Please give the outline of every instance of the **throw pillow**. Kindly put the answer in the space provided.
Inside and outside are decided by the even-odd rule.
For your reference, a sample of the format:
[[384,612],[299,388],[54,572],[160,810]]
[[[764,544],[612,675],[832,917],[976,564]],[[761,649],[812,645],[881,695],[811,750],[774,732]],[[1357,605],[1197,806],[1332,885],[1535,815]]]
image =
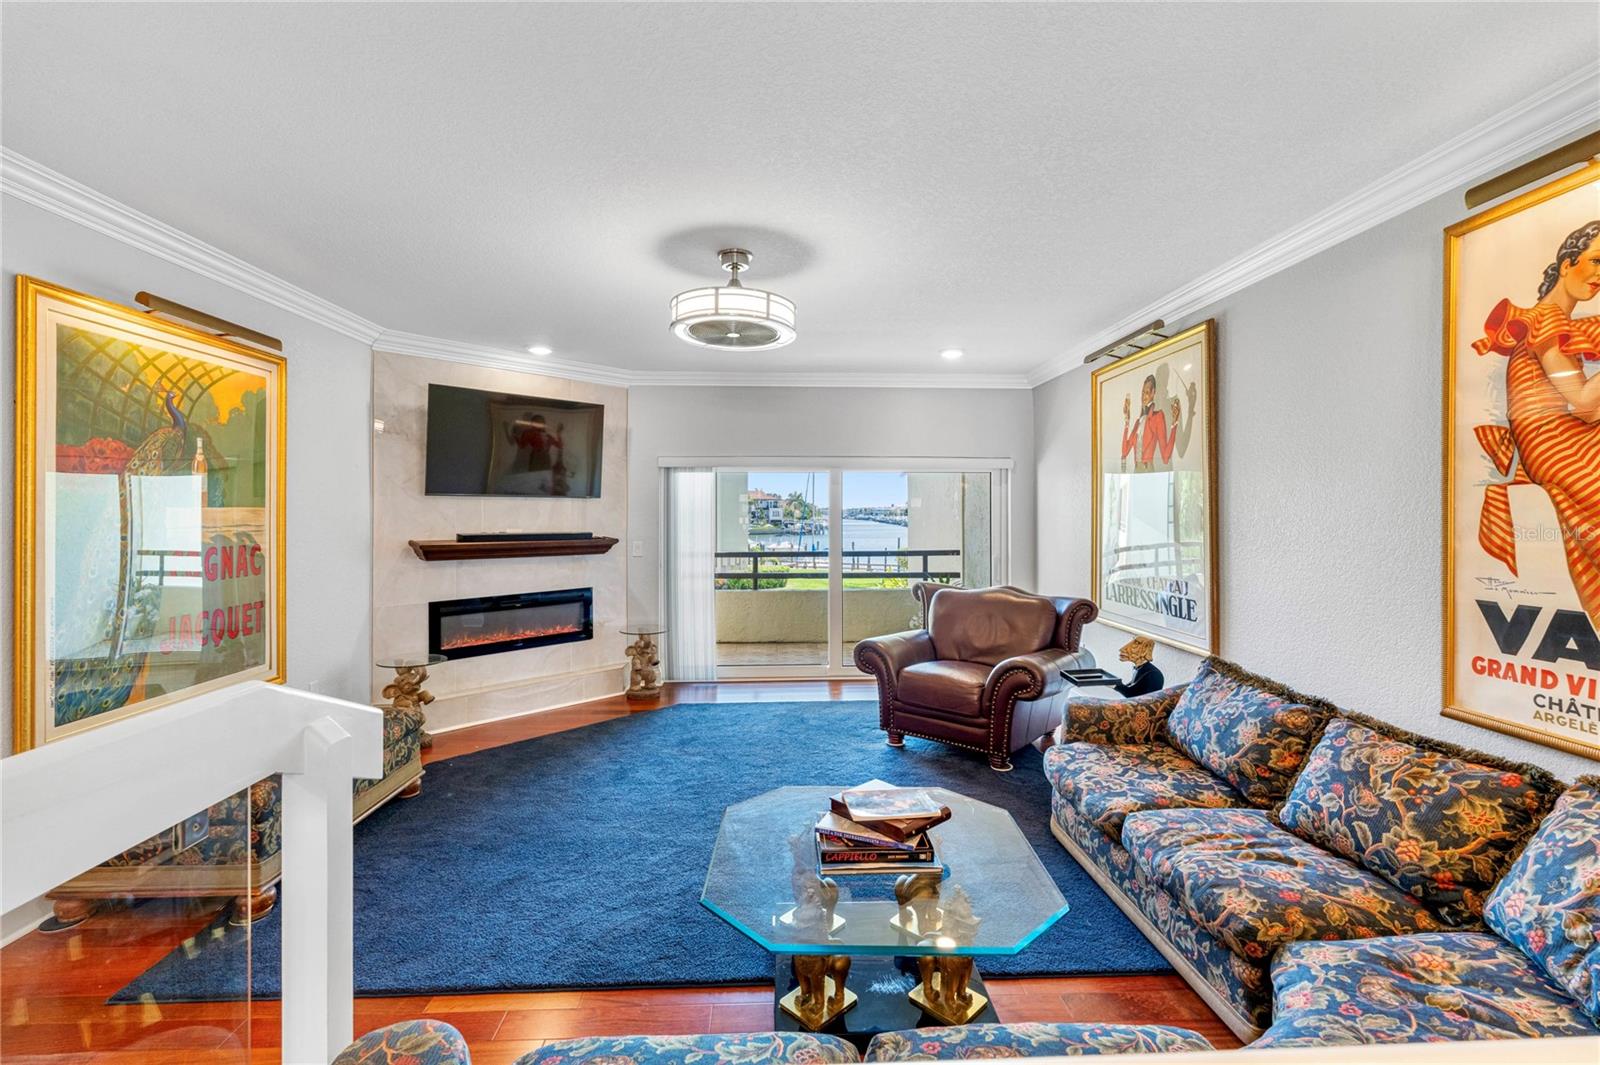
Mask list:
[[1490,928],[1531,958],[1552,981],[1572,995],[1590,1018],[1600,1024],[1600,776],[1582,778],[1565,793],[1488,899],[1483,917]]
[[1283,825],[1303,838],[1354,861],[1420,900],[1453,927],[1475,925],[1482,912],[1484,899],[1553,802],[1557,783],[1542,771],[1480,764],[1412,743],[1346,718],[1332,720],[1278,814]]
[[1334,708],[1318,700],[1311,700],[1217,658],[1208,658],[1169,716],[1166,729],[1170,743],[1234,787],[1251,804],[1266,808],[1284,799],[1307,754]]

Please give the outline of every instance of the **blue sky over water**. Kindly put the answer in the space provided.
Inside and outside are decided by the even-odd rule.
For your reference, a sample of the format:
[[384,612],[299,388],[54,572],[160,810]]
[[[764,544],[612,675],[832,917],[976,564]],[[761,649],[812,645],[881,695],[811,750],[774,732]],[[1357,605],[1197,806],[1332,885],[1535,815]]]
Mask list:
[[[905,472],[844,471],[844,507],[849,508],[869,506],[905,505],[907,501],[907,481]],[[807,494],[812,501],[820,505],[826,504],[828,481],[826,470],[811,474],[795,471],[751,471],[748,476],[749,488],[783,496],[798,491]]]

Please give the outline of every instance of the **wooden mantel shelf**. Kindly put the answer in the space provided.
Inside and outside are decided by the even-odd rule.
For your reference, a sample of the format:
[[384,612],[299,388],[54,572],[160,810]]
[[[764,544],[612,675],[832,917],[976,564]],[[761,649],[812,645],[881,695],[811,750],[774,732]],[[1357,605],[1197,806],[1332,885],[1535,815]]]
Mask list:
[[596,536],[570,539],[550,540],[502,540],[467,542],[452,540],[408,541],[416,556],[425,561],[438,561],[602,554],[608,552],[619,541],[613,537]]

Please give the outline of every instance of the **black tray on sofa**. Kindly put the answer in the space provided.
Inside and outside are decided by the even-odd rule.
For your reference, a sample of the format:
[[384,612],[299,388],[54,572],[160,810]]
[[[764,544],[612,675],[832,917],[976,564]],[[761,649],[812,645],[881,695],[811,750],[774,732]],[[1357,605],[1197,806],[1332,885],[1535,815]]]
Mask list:
[[1096,668],[1092,669],[1060,669],[1060,675],[1071,683],[1078,686],[1102,686],[1119,684],[1123,680],[1118,676],[1103,669]]

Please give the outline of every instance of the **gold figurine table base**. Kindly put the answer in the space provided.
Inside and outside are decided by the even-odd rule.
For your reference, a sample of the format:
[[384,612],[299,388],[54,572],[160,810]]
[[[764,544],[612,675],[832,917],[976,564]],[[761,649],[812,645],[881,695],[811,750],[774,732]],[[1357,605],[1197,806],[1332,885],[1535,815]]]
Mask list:
[[[795,998],[797,978],[792,965],[793,955],[778,955],[774,960],[775,993],[772,1002],[772,1028],[779,1031],[821,1031],[845,1039],[862,1051],[878,1033],[952,1024],[929,1010],[917,994],[920,958],[877,955],[852,957],[846,1000],[850,1005],[821,1019],[817,1028],[801,1016]],[[987,997],[981,976],[974,965],[968,989],[977,1012],[969,1012],[962,1024],[999,1023],[994,1003]]]
[[852,959],[843,955],[795,955],[791,964],[798,986],[779,1000],[779,1008],[800,1022],[808,1031],[820,1031],[857,1004],[857,996],[845,986]]
[[987,997],[971,988],[974,965],[972,957],[939,956],[918,958],[922,980],[908,995],[909,1000],[930,1015],[949,1025],[966,1024],[983,1012],[988,1005]]

